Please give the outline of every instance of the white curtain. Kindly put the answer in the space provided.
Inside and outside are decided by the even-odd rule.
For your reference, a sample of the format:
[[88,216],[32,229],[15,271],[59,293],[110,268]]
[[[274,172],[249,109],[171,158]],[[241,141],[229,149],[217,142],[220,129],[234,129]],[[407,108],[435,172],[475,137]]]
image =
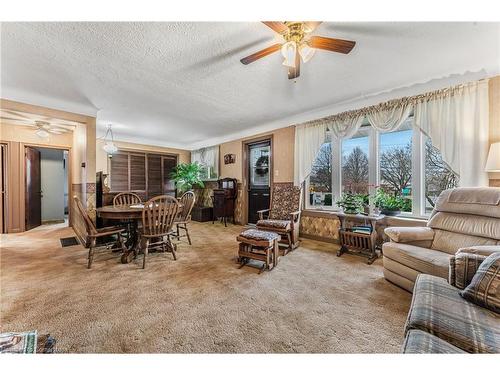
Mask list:
[[210,167],[212,171],[216,171],[215,172],[218,176],[219,158],[219,146],[214,146],[191,151],[191,162],[196,162],[206,167]]
[[300,186],[304,182],[311,172],[313,164],[317,154],[325,140],[327,126],[322,120],[316,123],[306,124],[296,126],[295,131],[294,165],[294,182],[296,186]]
[[331,132],[332,136],[338,139],[346,139],[350,138],[356,134],[361,126],[364,118],[363,114],[358,116],[342,118],[338,118],[328,121],[328,130]]
[[368,120],[372,126],[381,132],[388,132],[397,130],[405,121],[409,116],[413,107],[410,103],[405,103],[391,108],[369,111],[366,116]]
[[442,95],[419,102],[415,106],[415,125],[423,131],[431,139],[433,146],[440,150],[443,161],[459,176],[459,185],[464,187],[471,186],[488,186],[488,176],[484,170],[488,149],[489,104],[488,99],[488,81],[479,81],[459,88],[451,95]]

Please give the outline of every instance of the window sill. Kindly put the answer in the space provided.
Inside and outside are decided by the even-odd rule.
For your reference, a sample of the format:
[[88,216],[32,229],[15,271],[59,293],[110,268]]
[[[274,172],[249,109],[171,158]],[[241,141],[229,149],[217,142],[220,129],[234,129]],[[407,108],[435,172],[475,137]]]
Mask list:
[[[322,217],[331,217],[336,216],[340,212],[339,210],[331,209],[310,208],[306,208],[301,211],[305,216]],[[388,220],[392,219],[405,221],[422,222],[423,225],[428,221],[429,217],[407,214],[403,214],[396,216],[384,216]]]

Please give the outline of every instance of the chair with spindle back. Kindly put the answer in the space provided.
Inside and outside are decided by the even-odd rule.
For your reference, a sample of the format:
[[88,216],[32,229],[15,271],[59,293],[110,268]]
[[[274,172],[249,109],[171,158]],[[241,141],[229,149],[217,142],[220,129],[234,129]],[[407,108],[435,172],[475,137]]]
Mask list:
[[171,251],[175,261],[176,259],[176,245],[172,243],[170,237],[174,235],[173,226],[175,220],[179,209],[179,203],[176,198],[165,195],[152,198],[145,203],[142,213],[141,248],[143,245],[143,270],[145,267],[147,256],[150,248],[157,248],[163,251]]
[[[116,195],[113,199],[113,205],[116,206],[124,206],[122,205],[128,206],[138,204],[142,204],[142,199],[136,194],[132,192],[121,192]],[[133,220],[126,221],[122,221],[122,225],[126,228],[127,243],[130,243],[132,234],[135,230],[136,222]]]
[[[87,266],[90,270],[92,264],[95,250],[104,248],[108,250],[115,246],[124,252],[127,250],[122,236],[123,228],[117,227],[96,228],[84,207],[80,199],[75,195],[73,198],[85,225],[87,238],[86,240],[90,241],[89,245],[88,262]],[[111,237],[116,236],[112,241],[105,242],[106,237]],[[98,245],[97,242],[99,240],[103,242]]]
[[119,205],[126,205],[141,204],[142,202],[141,198],[136,194],[131,192],[124,192],[117,194],[113,199],[113,204],[114,206]]
[[[191,212],[195,203],[196,199],[194,192],[188,191],[183,194],[179,199],[181,206],[178,216],[175,221],[176,229],[176,234],[175,236],[178,240],[182,237],[187,237],[189,245],[192,245],[187,225],[191,222]],[[184,230],[186,234],[184,235],[180,235],[180,229]]]

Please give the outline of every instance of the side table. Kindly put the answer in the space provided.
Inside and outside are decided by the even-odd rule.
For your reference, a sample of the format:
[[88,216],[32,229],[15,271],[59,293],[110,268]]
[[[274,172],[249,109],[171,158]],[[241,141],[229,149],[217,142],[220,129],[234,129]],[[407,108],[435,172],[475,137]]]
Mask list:
[[[377,259],[376,246],[377,233],[376,226],[379,221],[385,217],[384,215],[368,215],[356,214],[336,213],[340,221],[339,238],[341,247],[337,252],[337,256],[347,253],[364,256],[368,258],[367,264],[372,264]],[[359,223],[363,223],[366,227],[365,231],[354,231],[349,222]]]

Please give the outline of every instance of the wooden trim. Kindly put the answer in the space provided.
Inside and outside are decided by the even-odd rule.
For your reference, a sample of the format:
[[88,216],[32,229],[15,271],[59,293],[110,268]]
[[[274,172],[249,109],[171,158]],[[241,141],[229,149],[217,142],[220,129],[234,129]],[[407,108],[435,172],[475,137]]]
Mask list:
[[74,113],[60,110],[53,109],[41,106],[23,103],[6,99],[0,99],[0,107],[4,109],[34,114],[50,117],[57,118],[63,120],[85,124],[87,124],[90,120],[95,118],[95,116],[91,116]]

